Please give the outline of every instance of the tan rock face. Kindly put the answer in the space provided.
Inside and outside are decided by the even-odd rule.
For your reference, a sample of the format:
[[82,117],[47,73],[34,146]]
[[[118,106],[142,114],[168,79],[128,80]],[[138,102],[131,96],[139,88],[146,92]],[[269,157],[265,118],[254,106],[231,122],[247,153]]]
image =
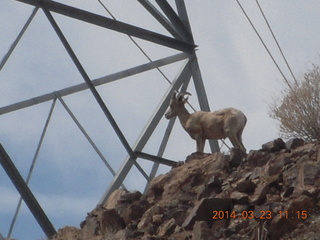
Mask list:
[[58,236],[53,240],[90,240],[143,239],[148,240],[225,239],[271,239],[275,240],[300,239],[318,239],[320,232],[320,145],[315,143],[307,143],[298,139],[284,143],[280,138],[263,145],[262,150],[250,151],[246,157],[237,151],[233,151],[229,156],[220,153],[210,154],[195,154],[188,157],[186,162],[174,168],[170,171],[153,179],[149,186],[147,194],[143,195],[139,192],[127,192],[123,190],[116,190],[110,197],[105,206],[95,208],[81,224],[81,229],[66,227],[58,231]]

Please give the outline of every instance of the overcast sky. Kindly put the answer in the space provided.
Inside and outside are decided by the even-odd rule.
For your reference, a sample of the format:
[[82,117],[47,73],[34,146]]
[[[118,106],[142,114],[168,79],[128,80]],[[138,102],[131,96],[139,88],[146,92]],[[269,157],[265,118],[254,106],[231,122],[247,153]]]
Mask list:
[[[211,110],[233,107],[240,109],[247,115],[248,122],[243,135],[244,144],[248,151],[260,148],[262,144],[279,137],[277,122],[269,117],[269,106],[278,100],[285,86],[282,77],[236,2],[231,0],[185,0],[195,41],[198,46],[197,54]],[[30,184],[31,189],[56,229],[68,225],[77,226],[97,204],[112,179],[112,175],[77,127],[61,104],[57,100]],[[43,13],[40,9],[24,36],[0,73],[1,92],[0,97],[0,107],[58,90],[84,82]],[[320,2],[316,0],[301,1],[295,0],[259,0],[261,6],[296,77],[301,78],[306,70],[319,63],[319,48],[320,36],[319,21]],[[125,35],[77,21],[57,14],[53,15],[91,79],[102,77],[125,69],[149,62]],[[98,87],[99,92],[130,144],[134,144],[140,133],[169,86],[158,71],[154,70]],[[0,141],[24,177],[26,177],[52,103],[48,102],[0,116]],[[89,91],[85,91],[63,98],[115,171],[119,169],[126,156],[126,152]],[[0,0],[0,59],[5,55],[33,10],[31,6],[12,0]],[[113,1],[103,0],[105,4],[118,20],[164,34],[169,35],[137,1],[127,0]],[[0,168],[0,233],[6,237],[19,198],[18,194],[2,168]],[[255,1],[241,1],[241,3],[287,78],[291,80],[289,73]],[[195,144],[177,122],[164,156],[175,161],[184,160],[187,155],[195,151]],[[40,239],[46,237],[24,204],[11,237],[19,239]],[[154,61],[177,53],[177,51],[141,40],[136,40]],[[105,16],[110,17],[97,1],[73,0],[59,0],[61,2]],[[156,155],[168,120],[163,118],[144,150]],[[145,181],[134,167],[124,183],[131,190],[143,190]],[[182,61],[162,68],[167,77],[173,81],[183,65]],[[189,84],[190,102],[198,111],[199,107],[193,85]],[[138,160],[148,174],[152,166],[149,161]],[[167,172],[170,168],[162,167],[159,173]]]

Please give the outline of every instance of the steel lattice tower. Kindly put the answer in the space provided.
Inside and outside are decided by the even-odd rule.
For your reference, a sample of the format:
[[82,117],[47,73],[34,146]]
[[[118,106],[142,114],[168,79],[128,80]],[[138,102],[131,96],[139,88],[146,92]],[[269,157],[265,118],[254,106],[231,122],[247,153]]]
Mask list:
[[[210,111],[208,102],[196,54],[196,47],[191,30],[184,0],[175,0],[175,8],[165,0],[155,0],[154,4],[147,0],[137,0],[141,5],[160,23],[170,36],[147,30],[136,26],[60,3],[48,0],[15,0],[20,2],[34,6],[35,9],[17,39],[17,43],[32,20],[39,10],[42,10],[83,79],[83,83],[59,90],[54,92],[36,96],[31,99],[0,107],[0,115],[2,115],[48,101],[54,101],[58,100],[68,109],[63,100],[65,96],[72,95],[84,90],[89,89],[122,144],[124,150],[128,154],[118,172],[114,172],[105,159],[105,163],[114,176],[113,180],[98,203],[103,204],[112,192],[122,186],[124,180],[134,165],[149,183],[154,177],[160,164],[172,166],[176,163],[172,160],[164,159],[163,155],[172,130],[175,124],[175,118],[169,121],[157,154],[150,154],[144,151],[146,144],[157,127],[167,108],[171,97],[174,91],[187,91],[190,80],[193,80],[198,100],[201,110]],[[179,51],[177,54],[131,68],[96,79],[90,79],[85,69],[54,18],[53,13],[78,20],[95,26],[114,31]],[[161,101],[133,146],[131,146],[96,88],[101,85],[116,81],[126,77],[178,62],[184,61],[182,67],[170,84]],[[8,175],[15,184],[17,188],[22,187],[19,191],[24,200],[29,203],[28,208],[42,208],[34,203],[35,199],[26,199],[30,194],[24,181],[19,179],[18,172],[9,172],[14,168],[8,163],[12,162],[3,149],[0,158],[4,168],[8,169]],[[41,211],[32,211],[47,236],[51,236],[55,231]],[[153,161],[153,167],[150,173],[146,173],[136,160],[140,158]],[[15,43],[3,59],[0,66],[0,72],[14,48]],[[212,152],[220,151],[217,141],[209,141]]]

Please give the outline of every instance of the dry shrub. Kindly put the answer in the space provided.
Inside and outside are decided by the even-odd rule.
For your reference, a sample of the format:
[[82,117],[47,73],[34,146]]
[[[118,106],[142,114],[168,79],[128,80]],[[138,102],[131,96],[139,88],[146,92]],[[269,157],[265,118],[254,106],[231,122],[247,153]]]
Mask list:
[[293,84],[286,82],[288,87],[284,92],[279,104],[276,103],[271,107],[270,116],[280,122],[280,132],[283,137],[288,138],[298,137],[307,141],[320,140],[320,67],[313,64],[313,68],[304,75],[304,79]]

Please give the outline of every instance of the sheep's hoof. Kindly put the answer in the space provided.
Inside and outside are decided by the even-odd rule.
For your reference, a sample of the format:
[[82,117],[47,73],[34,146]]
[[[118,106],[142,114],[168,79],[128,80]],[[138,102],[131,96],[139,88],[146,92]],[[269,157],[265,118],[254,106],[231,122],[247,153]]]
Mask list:
[[245,153],[241,150],[237,148],[232,148],[230,152],[230,159],[229,163],[231,167],[236,167],[240,166],[245,159],[247,155],[246,153]]

